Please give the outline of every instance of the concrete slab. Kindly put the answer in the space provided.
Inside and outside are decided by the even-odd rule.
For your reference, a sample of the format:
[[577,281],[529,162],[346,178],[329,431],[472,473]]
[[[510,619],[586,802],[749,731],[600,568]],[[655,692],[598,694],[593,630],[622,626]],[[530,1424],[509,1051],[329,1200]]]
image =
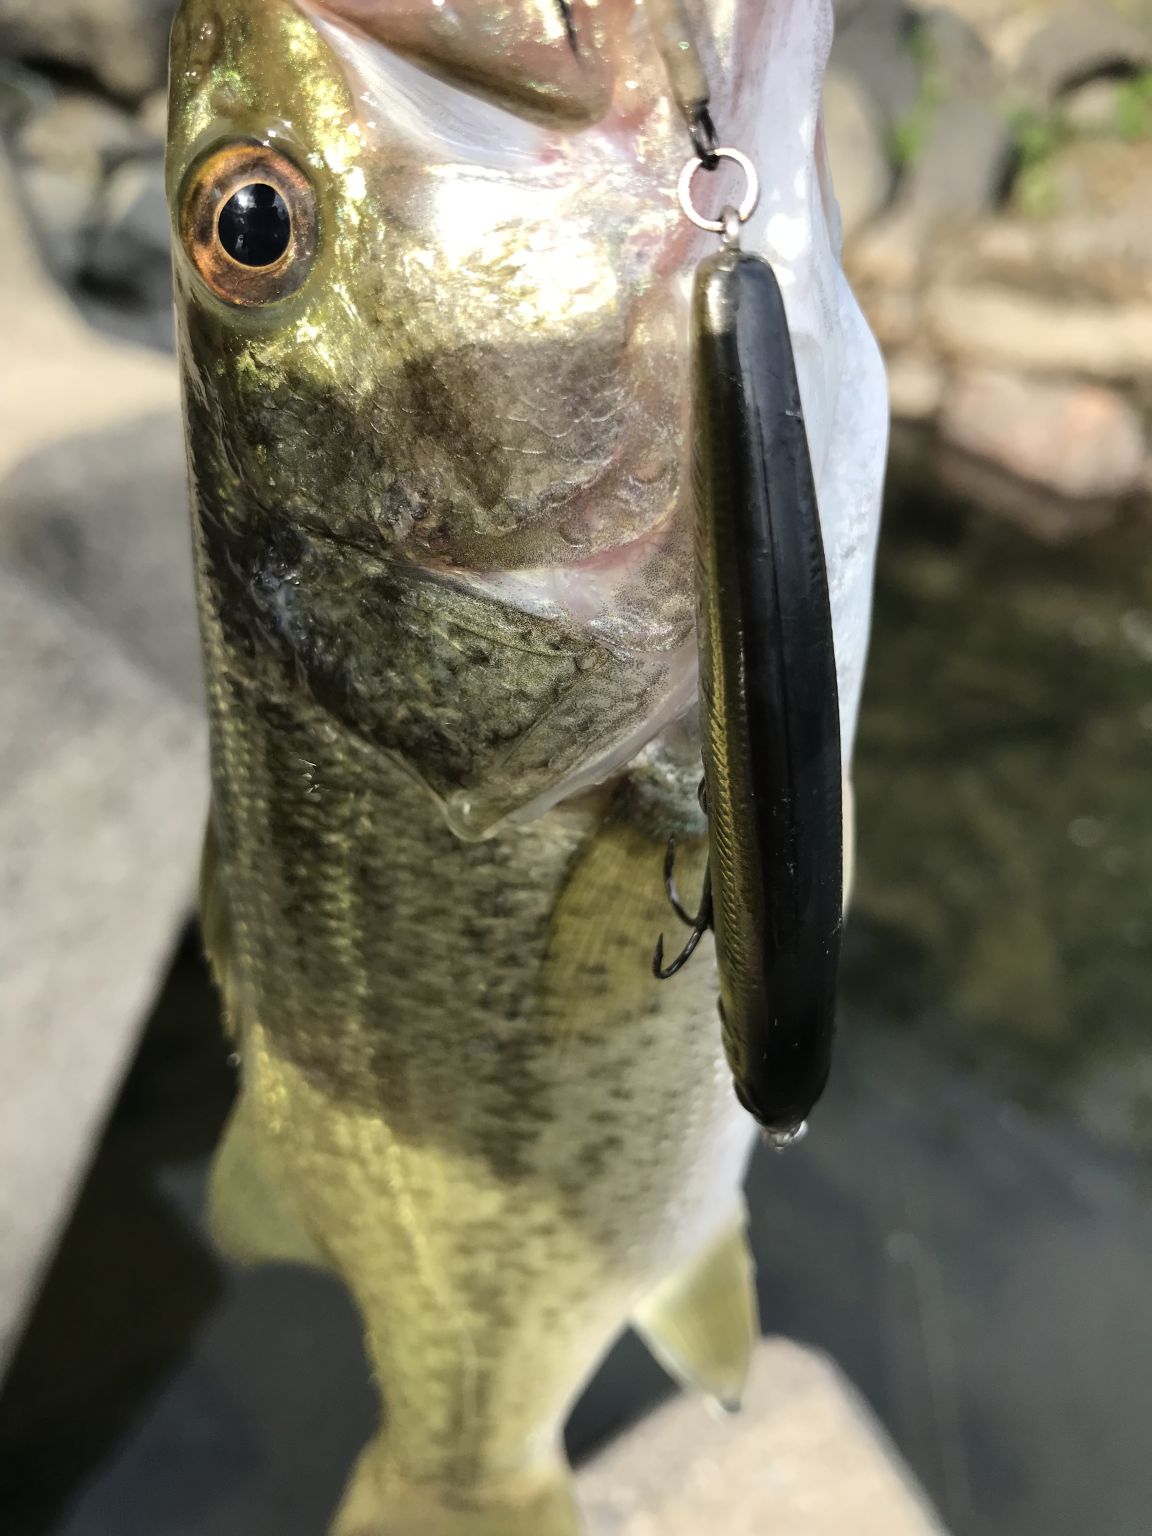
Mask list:
[[81,615],[19,577],[0,570],[0,847],[5,851],[0,896],[0,1081],[5,1086],[0,1138],[0,1364],[2,1368],[89,1159],[89,1155],[168,961],[171,945],[189,910],[206,802],[204,729],[198,710],[176,701]]
[[743,1410],[731,1419],[711,1417],[697,1398],[678,1396],[601,1454],[582,1474],[580,1490],[594,1536],[700,1536],[709,1531],[727,1536],[839,1536],[942,1536],[943,1529],[898,1459],[889,1441],[841,1372],[825,1356],[785,1339],[770,1339],[758,1349]]

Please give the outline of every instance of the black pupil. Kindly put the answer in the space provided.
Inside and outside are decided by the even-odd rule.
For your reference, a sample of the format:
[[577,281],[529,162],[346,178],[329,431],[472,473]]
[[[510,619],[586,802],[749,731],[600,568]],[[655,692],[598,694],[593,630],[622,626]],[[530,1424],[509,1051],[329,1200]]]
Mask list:
[[291,236],[291,219],[287,205],[278,191],[268,184],[254,183],[243,187],[230,198],[221,211],[218,224],[218,234],[221,245],[230,257],[242,265],[259,268],[274,264],[287,250]]

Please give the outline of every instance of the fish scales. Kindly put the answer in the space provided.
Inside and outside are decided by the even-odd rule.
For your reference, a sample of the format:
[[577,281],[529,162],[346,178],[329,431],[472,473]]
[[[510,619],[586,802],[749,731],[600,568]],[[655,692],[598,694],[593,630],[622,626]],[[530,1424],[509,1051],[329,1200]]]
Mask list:
[[[322,705],[271,666],[253,690],[245,635],[223,610],[231,588],[215,569],[203,518],[197,535],[214,757],[214,835],[227,860],[227,927],[246,1074],[241,1106],[291,1185],[293,1202],[335,1269],[355,1280],[377,1372],[387,1386],[389,1451],[409,1480],[467,1489],[525,1471],[524,1445],[550,1420],[556,1430],[573,1389],[652,1284],[652,1255],[663,1271],[691,1258],[716,1229],[739,1219],[737,1187],[748,1133],[734,1107],[714,1025],[714,974],[705,963],[671,1011],[649,970],[648,949],[663,912],[658,873],[668,806],[648,815],[638,785],[592,794],[479,844],[457,839],[423,786],[366,742],[338,728]],[[691,825],[695,788],[688,774],[674,796]],[[378,1316],[367,1280],[383,1276]]]
[[[660,915],[659,846],[597,798],[480,845],[455,840],[424,793],[403,774],[332,746],[326,720],[301,711],[295,718],[235,716],[220,731],[219,757],[245,808],[234,824],[218,802],[217,836],[230,850],[229,910],[239,966],[260,1002],[255,1064],[244,1098],[294,1177],[293,1192],[341,1273],[385,1276],[380,1335],[371,1337],[405,1473],[457,1483],[509,1470],[539,1419],[549,1340],[564,1340],[553,1416],[571,1391],[573,1367],[599,1353],[644,1292],[654,1252],[671,1268],[735,1211],[735,1178],[747,1134],[730,1113],[730,1088],[716,1048],[712,975],[702,966],[690,1005],[668,1013],[647,973],[647,948]],[[727,1161],[730,1204],[707,1202],[703,1231],[685,1226],[683,1210]],[[461,1372],[470,1360],[482,1391],[504,1393],[499,1409],[469,1411],[468,1429],[448,1421],[466,1408]],[[370,817],[382,802],[391,808],[386,845],[371,836]],[[301,785],[301,757],[316,763],[316,795]]]

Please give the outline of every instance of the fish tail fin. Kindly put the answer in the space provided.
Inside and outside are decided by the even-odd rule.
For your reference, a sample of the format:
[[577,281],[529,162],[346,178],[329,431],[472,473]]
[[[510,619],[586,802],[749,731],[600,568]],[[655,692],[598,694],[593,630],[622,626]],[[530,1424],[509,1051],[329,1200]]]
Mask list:
[[331,1531],[331,1536],[581,1536],[583,1529],[568,1467],[559,1451],[550,1463],[498,1484],[454,1488],[410,1482],[389,1465],[378,1442],[363,1453]]

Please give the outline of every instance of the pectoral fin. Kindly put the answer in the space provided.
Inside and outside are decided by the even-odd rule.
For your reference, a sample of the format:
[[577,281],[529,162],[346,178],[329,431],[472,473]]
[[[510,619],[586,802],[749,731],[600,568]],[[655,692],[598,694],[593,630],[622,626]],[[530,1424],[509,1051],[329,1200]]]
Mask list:
[[691,1264],[670,1276],[644,1301],[633,1317],[633,1325],[659,1362],[683,1385],[700,1391],[729,1412],[739,1407],[759,1329],[754,1263],[742,1221],[729,1229]]
[[[298,1214],[291,1196],[278,1174],[251,1104],[241,1093],[215,1155],[210,1179],[208,1217],[213,1240],[221,1251],[240,1263],[290,1262],[323,1266],[324,1260]],[[202,939],[212,973],[222,996],[227,1029],[235,1037],[242,1037],[244,1021],[239,1018],[233,972],[231,921],[214,826],[210,815],[201,860],[199,897]]]
[[227,1255],[242,1264],[282,1262],[324,1266],[324,1258],[302,1222],[288,1189],[279,1177],[251,1111],[242,1097],[232,1114],[214,1161],[209,1189],[209,1224],[214,1242]]

